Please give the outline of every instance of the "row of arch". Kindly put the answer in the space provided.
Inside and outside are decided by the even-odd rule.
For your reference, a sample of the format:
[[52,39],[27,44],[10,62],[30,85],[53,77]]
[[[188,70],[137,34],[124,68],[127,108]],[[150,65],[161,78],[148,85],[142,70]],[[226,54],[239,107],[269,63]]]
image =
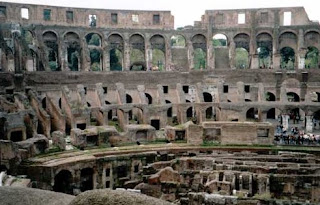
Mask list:
[[[151,53],[147,54],[146,49],[145,37],[141,34],[134,34],[129,37],[130,53],[130,70],[166,70],[167,47],[176,48],[183,48],[187,46],[186,38],[181,34],[171,36],[170,43],[166,43],[166,37],[157,33],[149,39],[151,46]],[[234,43],[235,68],[249,68],[251,63],[250,53],[258,54],[258,60],[259,68],[271,68],[273,63],[274,41],[272,35],[268,32],[261,32],[255,36],[256,42],[254,50],[249,49],[253,49],[250,44],[250,35],[246,33],[238,33],[232,39],[223,33],[215,34],[212,39],[212,43],[213,47],[230,47],[230,41]],[[277,44],[281,57],[280,68],[293,69],[297,63],[298,43],[298,34],[293,31],[285,31],[280,34]],[[113,71],[122,70],[124,63],[124,39],[121,34],[113,33],[107,37],[108,45],[107,47],[110,70]],[[101,34],[97,33],[89,33],[85,35],[85,40],[87,44],[90,60],[90,70],[95,71],[102,70],[105,56],[102,46],[103,38]],[[79,35],[74,32],[68,32],[63,35],[63,40],[66,45],[68,69],[72,70],[80,70],[81,52],[81,43]],[[317,68],[319,63],[319,45],[320,35],[318,31],[308,31],[304,34],[305,60],[305,68]],[[58,35],[53,31],[45,31],[42,36],[44,44],[47,50],[46,54],[51,70],[59,70],[60,65],[58,47]],[[194,69],[202,69],[206,68],[207,62],[207,39],[205,35],[201,34],[195,34],[191,39],[193,49],[194,61]],[[26,42],[30,44],[34,43],[33,35],[30,31],[26,31],[25,36]],[[149,65],[146,65],[146,54],[151,56],[151,61]],[[31,56],[37,57],[36,51],[32,49]],[[38,68],[41,67],[36,63]]]

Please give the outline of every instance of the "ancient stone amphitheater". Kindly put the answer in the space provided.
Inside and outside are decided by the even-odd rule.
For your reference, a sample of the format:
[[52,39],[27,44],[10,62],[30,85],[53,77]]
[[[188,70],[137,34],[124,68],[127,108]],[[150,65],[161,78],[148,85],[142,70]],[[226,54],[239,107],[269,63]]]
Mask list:
[[[318,22],[310,21],[303,7],[230,10],[207,10],[198,23],[174,30],[174,18],[169,11],[143,11],[70,8],[0,2],[0,203],[11,204],[89,204],[96,200],[95,204],[142,204],[165,204],[172,203],[184,205],[234,204],[249,205],[320,204],[320,135],[320,64],[319,60],[320,38],[320,26]],[[36,190],[11,189],[13,186],[28,187],[66,193],[71,196]],[[106,188],[121,189],[114,193]],[[146,195],[158,198],[140,198]]]

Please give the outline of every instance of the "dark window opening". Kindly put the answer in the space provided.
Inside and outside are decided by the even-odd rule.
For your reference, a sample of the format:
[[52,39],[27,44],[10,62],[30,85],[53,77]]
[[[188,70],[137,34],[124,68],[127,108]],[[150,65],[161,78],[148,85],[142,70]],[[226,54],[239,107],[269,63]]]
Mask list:
[[0,6],[0,19],[2,17],[6,17],[6,7],[4,6]]
[[185,140],[185,131],[177,131],[176,130],[175,135],[176,133],[175,140]]
[[46,98],[47,97],[43,98],[42,103],[42,108],[45,109],[46,109],[47,106],[46,103],[47,105]]
[[21,130],[19,131],[15,131],[11,132],[11,136],[10,140],[14,142],[19,142],[23,140],[23,134]]
[[87,145],[90,146],[97,146],[98,144],[98,135],[90,135],[92,136],[87,136]]
[[172,116],[172,108],[170,108],[172,107],[168,108],[167,113],[167,117],[171,118]]
[[80,187],[81,192],[87,191],[88,190],[92,190],[93,188],[93,169],[91,168],[86,168],[81,170],[80,181],[81,182]]
[[103,87],[104,93],[105,94],[109,93],[108,92],[108,88],[107,87]]
[[187,118],[192,118],[193,116],[193,108],[191,107],[187,109]]
[[89,26],[92,27],[96,27],[97,25],[97,16],[92,14],[90,15],[89,16]]
[[14,90],[12,89],[6,89],[6,94],[10,95],[14,94]]
[[147,97],[147,102],[148,104],[152,104],[152,98],[150,94],[146,93],[145,92],[146,99]]
[[59,108],[62,109],[62,99],[60,97],[58,104],[59,104]]
[[88,101],[87,103],[87,107],[91,107],[91,105]]
[[161,129],[160,128],[160,120],[151,120],[151,126],[152,126],[157,130]]
[[73,11],[66,11],[66,14],[67,22],[73,22],[74,18]]
[[72,176],[70,172],[65,170],[61,170],[54,178],[54,182],[53,191],[58,192],[64,193],[67,194],[73,194],[72,185],[71,187],[72,180]]
[[128,104],[132,103],[132,97],[130,95],[126,94],[126,103]]
[[139,165],[135,165],[134,168],[134,173],[138,173],[139,171]]
[[118,24],[118,14],[116,13],[111,13],[111,20],[113,24]]
[[223,88],[223,93],[228,93],[229,89],[228,85],[224,85]]
[[250,85],[245,85],[244,89],[245,93],[250,93]]
[[185,85],[184,87],[183,85],[183,90],[185,94],[188,94],[189,92],[189,86]]
[[168,86],[163,86],[163,90],[164,94],[167,94],[168,92]]
[[156,25],[160,24],[160,15],[159,14],[155,14],[154,16],[153,14],[153,24]]
[[81,124],[77,124],[77,128],[83,130],[87,129],[86,128],[86,123],[79,123]]
[[51,20],[51,10],[49,9],[44,9],[43,12],[43,19],[47,21]]
[[120,166],[118,166],[117,169],[118,178],[128,177],[127,176],[127,167],[124,165]]
[[106,177],[110,177],[110,169],[108,169],[110,168],[106,169],[105,173]]
[[223,172],[220,172],[219,175],[219,181],[223,181],[223,176],[224,176]]
[[108,112],[108,120],[112,120],[113,114],[112,115],[112,110],[111,110],[109,111]]
[[276,111],[275,113],[275,108],[270,109],[267,113],[267,119],[276,119],[276,113],[275,115]]
[[85,94],[84,92],[85,96],[87,93],[87,87],[84,87]]
[[106,181],[106,187],[104,188],[110,188],[110,181]]
[[213,102],[213,99],[211,94],[206,92],[203,93],[204,102]]

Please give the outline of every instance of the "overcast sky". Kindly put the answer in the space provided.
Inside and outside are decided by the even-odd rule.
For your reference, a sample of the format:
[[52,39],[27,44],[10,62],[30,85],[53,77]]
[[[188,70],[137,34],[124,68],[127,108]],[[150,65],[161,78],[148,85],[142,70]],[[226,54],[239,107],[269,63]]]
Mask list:
[[145,10],[171,10],[171,11],[175,18],[175,27],[179,27],[187,25],[193,25],[193,21],[199,21],[206,10],[230,9],[249,8],[258,8],[283,7],[304,6],[309,16],[310,20],[320,20],[320,11],[319,13],[320,3],[318,0],[219,0],[221,1],[213,0],[138,0],[56,0],[52,1],[44,0],[2,0],[8,2],[27,3],[48,5],[61,6],[76,7],[93,8],[116,9]]

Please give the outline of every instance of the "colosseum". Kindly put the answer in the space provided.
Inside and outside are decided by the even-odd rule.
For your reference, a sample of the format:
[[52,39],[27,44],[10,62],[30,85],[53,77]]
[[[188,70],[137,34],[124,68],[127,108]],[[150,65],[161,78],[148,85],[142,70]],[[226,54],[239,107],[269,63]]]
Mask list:
[[7,186],[23,186],[65,193],[76,196],[88,190],[99,189],[124,189],[162,199],[174,204],[189,205],[216,204],[223,205],[236,204],[245,205],[320,204],[320,63],[319,59],[320,39],[320,22],[311,21],[303,7],[269,8],[230,10],[206,10],[199,21],[195,21],[194,25],[175,29],[173,16],[170,11],[117,10],[76,8],[0,2],[0,190]]

